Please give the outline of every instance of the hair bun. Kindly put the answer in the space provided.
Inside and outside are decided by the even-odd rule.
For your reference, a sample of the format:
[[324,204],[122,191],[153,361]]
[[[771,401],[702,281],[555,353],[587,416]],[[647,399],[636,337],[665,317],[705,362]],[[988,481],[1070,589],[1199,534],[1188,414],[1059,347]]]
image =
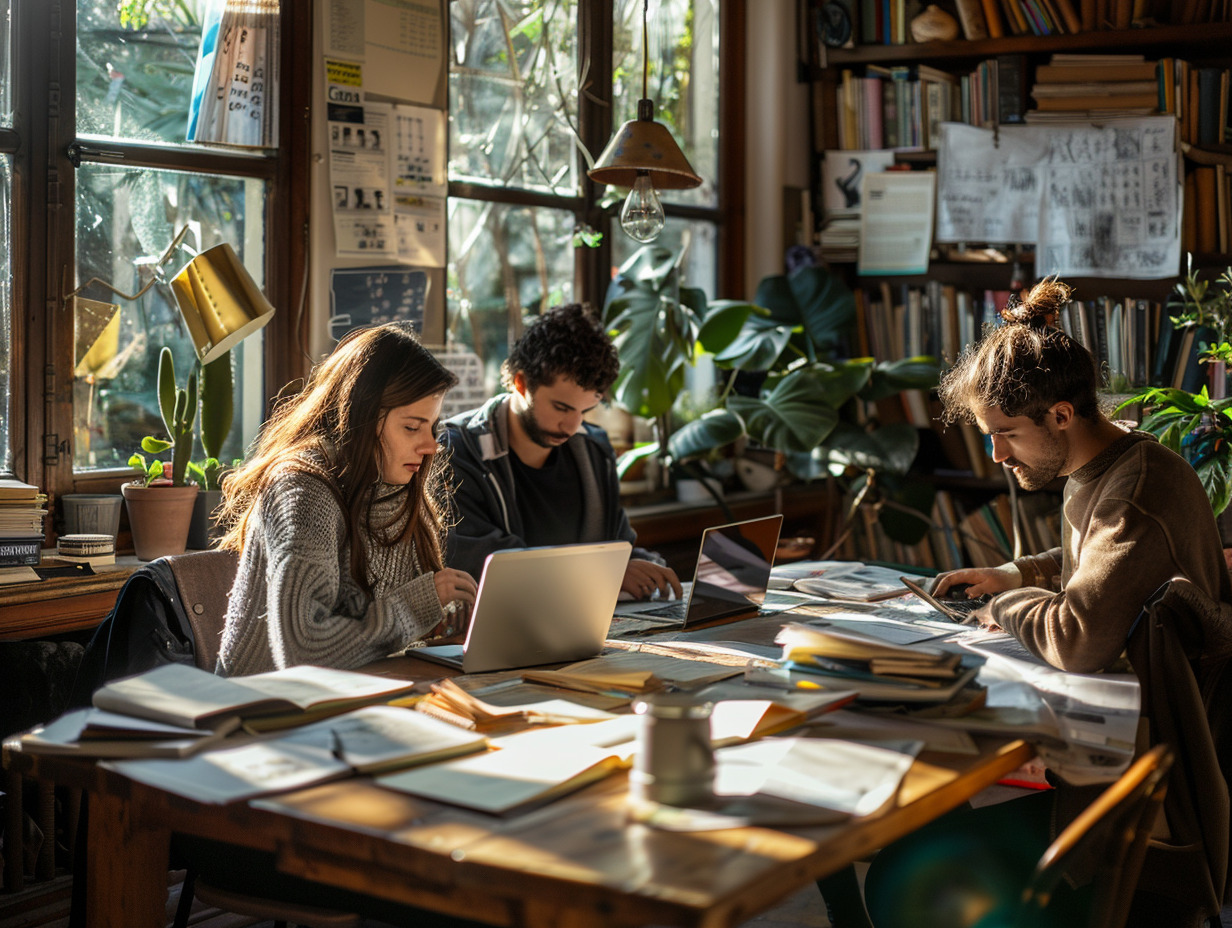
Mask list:
[[1021,324],[1037,328],[1056,327],[1060,311],[1069,300],[1073,289],[1053,276],[1045,279],[1033,286],[1024,299],[1019,299],[1012,294],[1007,305],[1001,312],[1002,319],[1008,324]]

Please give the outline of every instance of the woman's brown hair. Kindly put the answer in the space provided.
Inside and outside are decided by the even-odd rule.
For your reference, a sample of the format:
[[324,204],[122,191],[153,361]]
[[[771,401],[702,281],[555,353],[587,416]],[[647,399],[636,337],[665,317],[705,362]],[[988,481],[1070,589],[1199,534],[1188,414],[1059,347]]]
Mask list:
[[378,481],[378,432],[388,411],[442,393],[457,383],[457,378],[423,347],[407,324],[393,323],[351,332],[314,369],[304,390],[278,403],[243,464],[224,479],[223,516],[229,527],[219,546],[238,551],[243,548],[245,533],[262,496],[280,472],[290,469],[316,476],[331,488],[342,509],[351,546],[351,575],[371,595],[365,546],[353,542],[360,527],[387,546],[413,540],[422,570],[439,570],[443,565],[444,497],[443,461],[430,454],[406,487],[398,489],[405,501],[389,525],[406,524],[398,537],[385,537],[382,531],[390,526],[370,524],[371,495]]
[[1061,401],[1071,402],[1077,415],[1093,420],[1099,415],[1097,393],[1100,373],[1090,352],[1058,327],[1059,315],[1071,297],[1072,288],[1051,276],[1036,284],[1022,300],[1013,299],[1001,313],[1003,325],[986,330],[981,340],[965,349],[952,369],[943,375],[939,390],[944,407],[944,421],[973,421],[977,410],[998,407],[1005,416],[1027,416],[1038,425],[1052,406]]

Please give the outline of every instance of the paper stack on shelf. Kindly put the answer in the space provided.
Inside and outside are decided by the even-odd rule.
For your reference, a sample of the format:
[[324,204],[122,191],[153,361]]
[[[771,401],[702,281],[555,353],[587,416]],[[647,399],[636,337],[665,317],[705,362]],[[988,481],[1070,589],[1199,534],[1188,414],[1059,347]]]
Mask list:
[[1050,64],[1037,67],[1036,82],[1031,91],[1036,107],[1028,113],[1027,122],[1039,122],[1041,113],[1047,118],[1052,114],[1081,115],[1084,119],[1094,115],[1144,115],[1157,112],[1161,99],[1156,62],[1146,61],[1142,55],[1109,55],[1053,54]]

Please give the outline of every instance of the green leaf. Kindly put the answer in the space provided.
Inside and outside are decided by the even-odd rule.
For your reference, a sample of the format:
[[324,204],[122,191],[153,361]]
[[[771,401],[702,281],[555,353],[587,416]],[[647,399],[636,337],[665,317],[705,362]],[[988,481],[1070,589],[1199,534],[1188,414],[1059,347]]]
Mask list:
[[1195,470],[1211,503],[1213,512],[1218,515],[1227,508],[1232,490],[1232,463],[1226,450],[1223,454],[1211,455],[1195,465]]
[[745,422],[747,434],[754,440],[767,447],[782,452],[807,452],[825,440],[838,422],[837,412],[827,401],[826,388],[812,369],[803,369],[791,373],[778,380],[769,394],[761,398],[733,396],[728,399],[728,408]]
[[854,467],[901,475],[908,473],[918,451],[919,443],[919,434],[916,428],[907,423],[897,423],[883,426],[873,431],[868,431],[850,423],[841,423],[827,441],[824,450],[831,462]]
[[753,302],[768,309],[774,321],[791,326],[802,325],[812,341],[823,353],[833,352],[855,321],[855,297],[838,276],[819,266],[802,267],[792,275],[766,277],[760,282]]
[[659,442],[650,442],[635,446],[621,454],[617,460],[617,471],[618,479],[622,479],[627,472],[635,463],[657,454],[659,450]]
[[747,319],[754,313],[766,314],[765,310],[752,304],[735,301],[715,301],[709,305],[698,334],[698,341],[705,350],[714,354],[720,353],[738,337]]
[[919,356],[888,362],[877,363],[872,370],[868,385],[860,394],[863,398],[873,401],[887,397],[908,389],[933,389],[939,382],[943,365],[935,358],[924,356]]
[[680,460],[703,455],[708,452],[734,442],[744,434],[744,424],[737,415],[728,409],[713,410],[686,424],[671,435],[668,442],[668,450],[673,460]]
[[750,314],[736,338],[726,348],[716,353],[715,363],[721,367],[750,371],[762,371],[772,369],[790,341],[793,331],[793,326],[779,324],[763,316]]
[[[142,439],[140,447],[147,453],[158,454],[174,446],[172,442],[156,438],[152,436],[147,436]],[[130,465],[133,460],[130,457]]]
[[895,506],[883,505],[878,511],[878,521],[891,540],[907,545],[915,545],[924,539],[931,527],[930,514],[933,508],[936,492],[934,486],[922,480],[908,478],[901,481],[883,479],[881,484],[884,497],[912,511],[906,512]]

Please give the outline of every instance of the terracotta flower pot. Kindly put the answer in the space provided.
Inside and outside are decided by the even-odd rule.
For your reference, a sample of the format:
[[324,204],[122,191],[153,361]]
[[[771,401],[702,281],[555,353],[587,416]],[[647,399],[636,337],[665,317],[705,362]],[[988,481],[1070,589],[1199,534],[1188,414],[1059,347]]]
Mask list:
[[163,486],[146,487],[140,484],[125,484],[122,489],[128,511],[136,555],[139,559],[148,561],[164,556],[184,553],[194,505],[199,489],[195,484],[183,487]]

